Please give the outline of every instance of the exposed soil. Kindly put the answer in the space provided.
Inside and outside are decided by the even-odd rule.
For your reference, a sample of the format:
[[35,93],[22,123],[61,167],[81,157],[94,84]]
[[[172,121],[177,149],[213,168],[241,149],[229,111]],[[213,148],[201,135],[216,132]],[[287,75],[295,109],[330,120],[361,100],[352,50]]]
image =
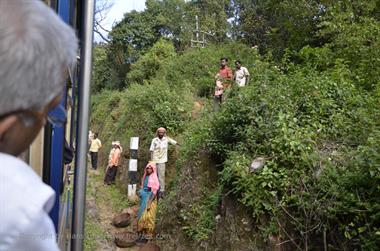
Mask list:
[[115,236],[123,232],[136,232],[137,226],[137,219],[136,217],[138,206],[134,206],[130,208],[126,208],[122,211],[132,214],[131,223],[127,228],[118,228],[112,225],[113,218],[120,213],[116,209],[112,208],[112,203],[108,200],[112,197],[109,191],[109,187],[103,185],[102,179],[99,178],[99,176],[103,177],[104,173],[91,171],[90,169],[87,183],[91,185],[91,192],[87,194],[87,213],[90,219],[96,224],[101,227],[106,236],[103,238],[96,238],[96,251],[123,251],[121,250],[137,251],[141,247],[136,245],[128,248],[121,248],[117,247],[114,241]]

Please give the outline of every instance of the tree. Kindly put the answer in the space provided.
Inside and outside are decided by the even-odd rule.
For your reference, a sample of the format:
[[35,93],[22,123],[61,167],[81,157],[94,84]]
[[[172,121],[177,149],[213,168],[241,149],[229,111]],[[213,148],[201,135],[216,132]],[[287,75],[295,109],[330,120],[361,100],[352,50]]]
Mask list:
[[154,78],[157,72],[162,66],[163,62],[169,58],[176,55],[174,47],[172,43],[163,38],[162,38],[156,43],[155,43],[151,49],[147,51],[147,53],[142,56],[136,63],[131,65],[131,71],[127,75],[126,84],[134,82],[142,84],[144,80],[148,80]]
[[232,0],[234,9],[232,11],[234,19],[233,26],[234,36],[251,45],[259,45],[261,52],[268,51],[272,51],[276,59],[281,58],[286,48],[297,51],[306,45],[314,45],[318,44],[318,40],[316,36],[321,15],[324,9],[322,4],[317,1],[309,0],[304,1],[290,0],[286,0],[282,1],[278,0],[257,0],[253,1],[243,0]]
[[92,92],[99,92],[105,89],[119,89],[122,87],[118,84],[117,77],[117,73],[114,68],[111,61],[109,60],[109,56],[107,53],[109,45],[105,44],[99,44],[94,46],[93,61],[93,69],[92,74],[93,72]]
[[129,13],[125,13],[123,20],[114,26],[112,30],[109,34],[110,40],[109,55],[109,59],[114,68],[117,73],[117,86],[124,87],[126,74],[129,70],[130,65],[134,62],[150,48],[161,36],[155,32],[153,25],[155,21],[154,18],[145,11],[142,12],[133,11]]
[[110,40],[104,35],[102,34],[105,32],[109,33],[110,31],[104,28],[103,23],[102,25],[103,22],[106,18],[107,14],[112,7],[114,3],[113,0],[97,0],[96,3],[94,14],[94,26],[93,31],[97,34],[106,42],[110,42]]
[[380,70],[380,39],[379,14],[380,6],[379,1],[372,0],[364,2],[358,2],[345,0],[333,4],[327,9],[326,14],[320,26],[320,30],[318,34],[321,39],[327,41],[326,47],[330,48],[334,52],[335,60],[339,60],[349,65],[353,79],[359,86],[367,90],[371,90],[377,87],[380,82],[380,78],[378,73]]
[[195,16],[196,14],[200,20],[200,25],[203,30],[214,35],[211,37],[211,41],[216,42],[222,42],[226,39],[229,26],[228,21],[228,16],[230,0],[193,0],[188,3],[188,9],[190,20],[187,21],[194,24]]

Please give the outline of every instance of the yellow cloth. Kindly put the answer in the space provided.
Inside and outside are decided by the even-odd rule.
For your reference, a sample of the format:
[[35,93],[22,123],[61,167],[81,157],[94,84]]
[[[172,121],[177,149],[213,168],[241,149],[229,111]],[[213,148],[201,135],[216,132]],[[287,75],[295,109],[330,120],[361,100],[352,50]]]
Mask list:
[[157,208],[157,201],[158,200],[154,199],[151,204],[151,206],[149,210],[146,208],[143,213],[141,217],[138,222],[138,231],[144,231],[150,234],[154,234],[156,216]]
[[101,146],[101,141],[97,138],[91,141],[91,145],[89,151],[92,152],[98,152],[102,145]]

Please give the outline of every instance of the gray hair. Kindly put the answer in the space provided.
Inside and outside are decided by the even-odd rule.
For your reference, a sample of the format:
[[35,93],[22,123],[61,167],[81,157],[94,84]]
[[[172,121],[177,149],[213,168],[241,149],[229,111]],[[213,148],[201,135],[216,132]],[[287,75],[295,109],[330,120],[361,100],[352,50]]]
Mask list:
[[74,30],[60,19],[54,12],[40,0],[0,0],[0,90],[0,116],[16,111],[23,110],[40,110],[50,102],[62,91],[67,70],[75,65],[78,42]]

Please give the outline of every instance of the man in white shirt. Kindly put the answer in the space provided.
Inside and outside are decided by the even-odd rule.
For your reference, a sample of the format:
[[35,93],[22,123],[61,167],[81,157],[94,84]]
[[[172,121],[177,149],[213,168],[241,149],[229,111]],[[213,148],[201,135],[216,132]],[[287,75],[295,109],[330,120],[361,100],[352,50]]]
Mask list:
[[94,133],[93,138],[91,141],[90,149],[89,150],[91,158],[91,162],[93,170],[97,170],[98,153],[100,148],[102,147],[101,141],[98,138],[98,133]]
[[12,0],[10,1],[0,1],[0,60],[1,64],[0,71],[0,251],[7,250],[23,250],[54,251],[59,250],[56,240],[56,234],[53,223],[48,214],[53,205],[55,195],[53,190],[42,182],[41,178],[25,163],[16,157],[27,149],[46,122],[50,110],[59,104],[68,68],[74,66],[76,60],[77,46],[77,40],[74,31],[67,25],[48,7],[40,0]]
[[238,61],[235,61],[236,70],[235,71],[234,78],[236,83],[239,87],[243,87],[247,85],[248,85],[249,81],[249,77],[250,75],[246,67],[243,67],[240,61],[241,60],[236,60]]
[[164,194],[165,188],[165,171],[166,163],[168,160],[168,145],[169,143],[175,145],[179,144],[174,140],[166,136],[166,129],[162,127],[161,127],[159,128],[158,128],[156,133],[156,137],[152,140],[150,148],[151,156],[151,160],[156,163],[157,171],[160,184],[160,192],[159,196],[162,198]]

